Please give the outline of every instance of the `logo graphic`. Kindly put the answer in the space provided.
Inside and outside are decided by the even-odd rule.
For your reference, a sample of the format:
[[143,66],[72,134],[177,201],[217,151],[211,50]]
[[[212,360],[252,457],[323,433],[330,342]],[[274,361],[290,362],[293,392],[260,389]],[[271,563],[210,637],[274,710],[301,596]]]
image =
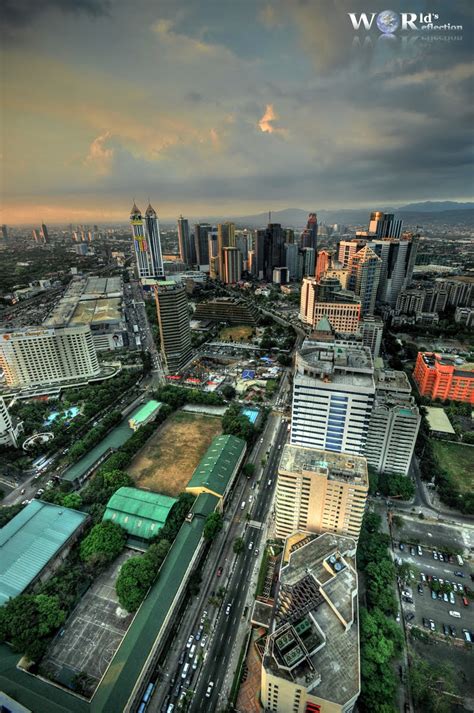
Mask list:
[[392,10],[385,10],[379,13],[347,13],[351,22],[353,29],[358,30],[365,29],[367,32],[376,27],[384,35],[392,35],[400,29],[402,32],[413,31],[417,32],[424,31],[459,31],[463,30],[463,25],[453,25],[448,22],[443,24],[435,24],[440,18],[439,13],[419,13],[407,12],[397,13]]

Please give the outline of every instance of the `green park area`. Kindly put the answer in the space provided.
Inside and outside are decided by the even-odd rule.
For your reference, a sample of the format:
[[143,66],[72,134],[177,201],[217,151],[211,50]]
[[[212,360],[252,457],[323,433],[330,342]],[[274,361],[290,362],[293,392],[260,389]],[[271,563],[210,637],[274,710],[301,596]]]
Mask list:
[[219,339],[224,341],[228,341],[243,342],[248,341],[253,337],[254,328],[250,326],[246,325],[236,325],[234,326],[230,326],[222,329],[219,334]]
[[450,477],[460,492],[465,493],[472,492],[474,485],[474,447],[472,446],[455,443],[440,441],[432,441],[435,456],[441,470],[447,472]]

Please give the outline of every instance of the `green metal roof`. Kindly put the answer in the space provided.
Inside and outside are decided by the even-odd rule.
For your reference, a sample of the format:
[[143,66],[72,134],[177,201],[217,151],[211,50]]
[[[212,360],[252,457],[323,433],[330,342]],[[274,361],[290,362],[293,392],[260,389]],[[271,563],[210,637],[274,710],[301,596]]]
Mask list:
[[204,488],[222,497],[234,472],[239,460],[245,451],[246,447],[245,441],[233,435],[221,435],[215,437],[195,470],[191,479],[186,489],[199,488]]
[[33,500],[0,530],[0,606],[10,598],[21,594],[62,547],[88,516],[84,513],[37,500]]
[[201,493],[196,499],[192,507],[192,512],[196,515],[200,515],[206,517],[210,514],[215,511],[219,499],[215,496],[209,493]]
[[162,406],[161,402],[154,400],[150,400],[144,404],[140,407],[131,415],[129,420],[134,422],[139,425],[152,415],[154,411],[158,411]]
[[[197,515],[191,520],[184,522],[163,564],[156,582],[136,614],[123,640],[90,703],[58,687],[18,669],[17,665],[20,655],[4,644],[0,644],[0,688],[15,699],[36,713],[106,713],[123,711],[142,669],[187,573],[203,533],[205,518]],[[219,500],[213,495],[200,496],[202,505],[205,497],[208,508],[214,500],[214,510]]]
[[121,487],[111,496],[102,520],[110,520],[119,525],[130,535],[146,539],[150,539],[158,534],[159,529],[163,526],[176,499],[168,496],[131,487]]

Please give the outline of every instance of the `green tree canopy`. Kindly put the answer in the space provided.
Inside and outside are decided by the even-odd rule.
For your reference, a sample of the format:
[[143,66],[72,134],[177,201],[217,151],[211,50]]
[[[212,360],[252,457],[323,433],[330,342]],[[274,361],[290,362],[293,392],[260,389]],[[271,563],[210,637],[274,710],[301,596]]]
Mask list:
[[209,540],[213,540],[217,535],[222,528],[223,524],[223,519],[220,513],[215,512],[209,514],[206,519],[204,527],[203,535],[205,539]]
[[81,542],[80,549],[80,555],[83,561],[88,562],[92,562],[99,561],[104,564],[112,562],[124,548],[126,540],[126,533],[120,526],[110,521],[105,521],[94,526],[85,539]]
[[0,639],[11,643],[15,651],[21,652],[36,662],[43,655],[50,635],[64,623],[67,614],[61,607],[58,596],[49,596],[44,594],[34,595],[23,594],[9,600],[0,610]]

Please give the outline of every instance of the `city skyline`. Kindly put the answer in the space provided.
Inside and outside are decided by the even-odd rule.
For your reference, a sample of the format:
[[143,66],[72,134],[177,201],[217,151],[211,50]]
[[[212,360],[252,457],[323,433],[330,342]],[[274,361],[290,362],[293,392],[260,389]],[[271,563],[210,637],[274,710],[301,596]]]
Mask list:
[[[380,41],[380,33],[355,33],[346,13],[366,10],[362,1],[342,2],[329,13],[319,1],[307,6],[296,2],[240,3],[238,11],[211,3],[140,3],[136,6],[93,0],[86,3],[48,3],[32,10],[29,3],[19,2],[3,17],[4,123],[2,222],[11,225],[22,223],[125,220],[135,194],[143,204],[150,194],[160,220],[174,220],[182,212],[191,217],[276,210],[297,204],[310,209],[397,204],[412,200],[469,199],[472,172],[467,158],[470,142],[468,84],[473,71],[469,64],[469,4],[461,1],[449,10],[451,24],[463,24],[463,32],[442,41]],[[404,11],[401,3],[395,3],[394,11]]]

